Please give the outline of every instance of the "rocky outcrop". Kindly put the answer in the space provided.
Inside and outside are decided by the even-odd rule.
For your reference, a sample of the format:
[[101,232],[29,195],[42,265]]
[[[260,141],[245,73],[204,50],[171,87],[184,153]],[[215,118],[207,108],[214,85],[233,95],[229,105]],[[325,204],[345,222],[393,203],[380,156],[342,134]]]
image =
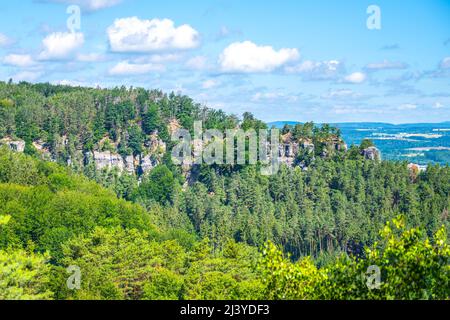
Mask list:
[[147,155],[147,156],[142,157],[140,161],[140,168],[142,172],[140,173],[145,174],[151,171],[157,164],[157,163],[154,159],[153,160],[151,155]]
[[413,171],[422,172],[426,171],[428,166],[426,165],[422,165],[413,163],[409,163],[408,166],[407,166],[410,171]]
[[136,172],[135,159],[132,155],[130,155],[124,158],[124,165],[125,169],[128,173],[133,174]]
[[289,166],[293,166],[299,151],[299,144],[295,142],[290,142],[292,143],[284,143],[280,144],[279,149],[280,162],[285,164]]
[[153,134],[149,136],[148,140],[146,140],[144,144],[147,149],[148,149],[150,153],[163,154],[166,152],[166,144],[160,139],[159,138],[157,134]]
[[95,166],[97,170],[101,170],[105,168],[111,169],[115,167],[119,169],[119,171],[123,171],[125,167],[125,164],[123,159],[119,154],[111,153],[110,151],[102,152],[94,151],[93,154],[93,160],[95,164]]
[[302,138],[301,143],[302,148],[306,150],[310,153],[314,152],[315,148],[315,146],[310,139],[303,139]]
[[41,140],[37,140],[32,143],[34,147],[38,152],[41,156],[42,158],[48,161],[54,161],[52,154],[48,148],[47,148],[45,143]]
[[179,123],[177,119],[173,119],[169,121],[168,128],[169,134],[171,135],[177,130],[182,128],[181,124]]
[[371,147],[366,148],[362,150],[361,151],[361,155],[363,155],[365,159],[375,161],[381,161],[381,153],[378,148],[377,148],[373,146]]
[[14,139],[11,137],[6,137],[0,140],[0,145],[5,145],[9,147],[12,151],[20,152],[24,152],[25,148],[25,141],[18,139]]
[[85,156],[86,162],[87,163],[93,162],[95,166],[96,170],[110,170],[115,168],[121,173],[136,174],[141,175],[146,174],[159,164],[159,162],[154,155],[150,154],[146,155],[139,155],[136,157],[130,155],[123,157],[120,155],[109,151],[101,152],[96,151],[92,152],[87,152]]
[[120,173],[125,172],[129,174],[137,174],[139,175],[146,174],[159,164],[161,159],[166,151],[166,144],[158,137],[157,132],[147,137],[144,143],[145,150],[139,155],[129,155],[123,156],[112,150],[118,149],[118,143],[111,141],[108,137],[104,137],[96,146],[95,151],[86,153],[84,163],[94,163],[96,170],[110,170],[114,168],[118,170]]

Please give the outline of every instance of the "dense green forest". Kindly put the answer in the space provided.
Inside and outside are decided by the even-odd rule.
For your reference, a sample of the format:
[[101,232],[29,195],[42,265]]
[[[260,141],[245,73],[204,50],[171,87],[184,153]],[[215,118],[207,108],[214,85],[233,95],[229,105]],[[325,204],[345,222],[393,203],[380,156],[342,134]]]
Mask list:
[[[281,142],[297,143],[299,148],[274,176],[262,176],[258,165],[194,165],[188,168],[175,165],[171,159],[171,134],[178,126],[192,131],[195,120],[202,120],[204,128],[227,129],[266,129],[267,125],[247,112],[242,118],[196,104],[190,97],[135,88],[98,89],[23,83],[0,83],[0,143],[7,145],[0,149],[0,299],[423,299],[445,299],[450,297],[449,236],[450,170],[448,166],[430,166],[423,172],[412,170],[403,162],[378,161],[367,157],[365,151],[374,147],[370,141],[345,148],[338,129],[309,123],[283,128]],[[378,265],[382,273],[382,287],[369,291],[362,276],[370,265]],[[80,290],[70,290],[66,283],[68,266],[78,266],[83,274]]]

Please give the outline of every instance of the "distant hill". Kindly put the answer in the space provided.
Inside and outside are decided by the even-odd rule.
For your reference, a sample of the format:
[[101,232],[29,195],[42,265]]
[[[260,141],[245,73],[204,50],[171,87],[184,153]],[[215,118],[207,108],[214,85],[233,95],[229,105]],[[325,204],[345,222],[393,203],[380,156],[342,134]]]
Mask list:
[[[450,164],[450,121],[438,123],[422,123],[400,124],[394,124],[378,122],[360,122],[338,123],[331,123],[330,125],[340,128],[343,138],[348,145],[356,144],[360,144],[363,139],[369,139],[373,140],[376,146],[381,150],[383,159],[390,160],[399,160],[423,164],[437,163],[443,165]],[[278,121],[267,124],[271,127],[282,128],[285,124],[292,125],[300,123],[295,121]]]
[[[374,126],[395,127],[401,127],[434,126],[438,126],[438,127],[450,125],[450,121],[444,121],[446,122],[434,123],[415,123],[399,124],[395,124],[380,122],[355,122],[329,123],[330,125],[335,126],[342,128],[343,127],[350,128],[352,127],[357,128]],[[291,121],[277,121],[273,122],[269,122],[268,125],[270,127],[282,128],[286,124],[290,125],[303,124],[303,122]],[[317,123],[317,125],[321,125],[321,123]]]

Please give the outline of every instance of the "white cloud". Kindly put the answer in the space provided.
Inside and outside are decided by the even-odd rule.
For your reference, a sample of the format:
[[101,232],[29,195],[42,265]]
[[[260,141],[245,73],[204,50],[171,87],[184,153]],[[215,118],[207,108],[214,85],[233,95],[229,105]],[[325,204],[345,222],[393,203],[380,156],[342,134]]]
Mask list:
[[77,60],[83,62],[97,62],[102,61],[106,58],[105,57],[103,54],[95,53],[88,53],[86,54],[78,54],[77,56]]
[[161,72],[165,71],[165,66],[158,64],[151,64],[153,63],[143,64],[131,63],[128,61],[122,61],[117,64],[109,70],[109,74],[115,76],[136,75],[140,75],[151,72]]
[[386,60],[385,60],[381,62],[370,63],[366,65],[365,69],[371,71],[376,71],[394,69],[405,69],[409,66],[408,65],[402,62],[394,62]]
[[443,59],[440,64],[440,68],[445,69],[450,69],[450,57],[447,57]]
[[213,79],[211,79],[204,81],[202,84],[202,88],[205,89],[209,89],[215,87],[219,85],[219,82]]
[[186,66],[191,69],[198,70],[202,70],[207,68],[207,58],[204,56],[196,56],[190,59],[186,62]]
[[403,104],[398,107],[397,109],[400,110],[412,110],[417,109],[417,105],[413,104],[410,104],[406,103],[408,104]]
[[31,55],[25,54],[9,54],[2,59],[3,63],[9,65],[19,67],[27,67],[31,66],[35,64]]
[[8,37],[2,33],[0,33],[0,47],[2,47],[10,45],[12,42],[12,40]]
[[365,74],[361,72],[354,72],[345,77],[344,80],[349,83],[358,84],[364,82],[366,79],[366,74]]
[[219,61],[222,71],[227,72],[242,72],[247,73],[266,72],[270,72],[291,62],[298,60],[300,55],[297,49],[284,48],[277,51],[270,46],[259,46],[249,41],[237,42],[230,45],[224,50],[220,56]]
[[12,78],[13,80],[18,82],[23,81],[32,82],[38,79],[42,74],[41,72],[25,71],[21,72],[20,72],[12,76]]
[[111,50],[115,52],[147,52],[169,50],[179,50],[196,48],[199,44],[199,33],[190,26],[186,24],[176,27],[171,19],[165,19],[141,20],[135,16],[130,18],[116,19],[113,25],[109,27],[107,31]]
[[289,66],[285,68],[286,73],[290,73],[301,74],[305,79],[310,80],[327,80],[336,79],[338,75],[342,73],[345,69],[343,63],[337,60],[318,61],[306,60],[294,66]]
[[47,2],[63,3],[68,4],[79,5],[83,10],[90,11],[95,11],[114,6],[122,2],[122,0],[47,0]]
[[44,38],[42,42],[44,49],[39,55],[39,59],[44,60],[56,60],[65,59],[69,57],[74,51],[82,46],[84,42],[84,35],[81,33],[69,33],[57,32],[51,34]]

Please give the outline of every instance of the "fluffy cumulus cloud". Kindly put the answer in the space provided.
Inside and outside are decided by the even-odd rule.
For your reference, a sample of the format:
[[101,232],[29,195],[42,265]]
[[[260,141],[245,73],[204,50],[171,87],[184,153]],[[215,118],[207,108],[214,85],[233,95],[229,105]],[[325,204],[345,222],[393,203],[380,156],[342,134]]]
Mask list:
[[116,5],[122,2],[122,0],[47,0],[47,2],[62,3],[70,5],[70,4],[75,5],[79,5],[83,10],[90,11],[95,11],[111,7]]
[[337,60],[315,61],[309,60],[305,60],[298,64],[286,67],[285,69],[287,73],[291,73],[298,74],[302,75],[304,79],[309,80],[331,80],[336,79],[341,73],[345,71],[345,68],[343,63]]
[[219,61],[222,71],[227,72],[237,72],[250,73],[269,72],[273,71],[290,63],[299,59],[299,53],[297,49],[284,48],[277,51],[270,46],[259,46],[249,41],[233,43],[226,48],[224,50],[220,56]]
[[19,67],[29,67],[35,64],[35,63],[32,58],[31,55],[25,54],[10,54],[6,56],[2,60],[4,64]]
[[43,39],[42,43],[44,50],[39,54],[39,59],[44,60],[57,60],[69,58],[74,52],[84,44],[84,35],[81,33],[57,32],[49,35]]
[[344,81],[350,83],[357,84],[361,83],[365,81],[367,77],[366,74],[365,74],[361,72],[355,72],[348,75],[344,78]]
[[165,71],[165,67],[163,65],[150,63],[144,64],[133,63],[128,61],[123,61],[118,63],[109,70],[109,74],[113,76],[124,76],[141,75],[152,72],[161,72]]
[[375,71],[388,70],[401,69],[405,69],[409,66],[405,63],[401,62],[396,62],[385,60],[381,62],[370,63],[366,65],[365,69],[368,71]]
[[176,27],[173,21],[169,19],[163,19],[141,20],[136,17],[130,17],[128,18],[116,19],[113,25],[109,27],[107,31],[111,50],[115,52],[147,52],[173,50],[182,50],[196,48],[199,44],[199,33],[190,26],[186,24]]

